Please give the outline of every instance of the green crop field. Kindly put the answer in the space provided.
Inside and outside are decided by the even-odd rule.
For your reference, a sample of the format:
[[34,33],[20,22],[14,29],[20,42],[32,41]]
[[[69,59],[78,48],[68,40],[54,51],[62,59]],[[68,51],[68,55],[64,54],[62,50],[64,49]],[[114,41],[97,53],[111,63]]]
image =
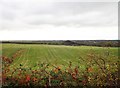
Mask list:
[[76,65],[78,62],[80,57],[86,58],[87,60],[87,55],[91,53],[92,52],[94,52],[100,55],[102,55],[106,56],[107,52],[110,52],[110,54],[108,58],[111,58],[115,56],[118,56],[118,49],[116,48],[106,48],[98,47],[82,46],[70,46],[58,45],[60,46],[54,45],[37,45],[33,44],[33,45],[28,44],[30,45],[24,44],[3,44],[2,47],[2,55],[5,56],[9,57],[10,59],[15,53],[19,53],[16,51],[21,50],[23,50],[21,54],[16,57],[14,61],[11,65],[11,67],[17,67],[21,64],[25,67],[34,67],[35,64],[39,62],[47,62],[55,65],[59,65],[64,66],[68,65],[69,61],[73,62],[73,65]]
[[[3,69],[6,69],[5,66],[9,67],[11,71],[11,72],[6,73],[6,75],[11,75],[13,70],[20,67],[25,68],[25,69],[30,68],[33,70],[38,70],[40,69],[38,65],[38,64],[45,63],[49,63],[49,67],[47,70],[51,71],[53,68],[54,67],[59,67],[63,69],[61,70],[65,70],[69,67],[70,69],[70,63],[72,63],[72,68],[74,69],[77,65],[79,68],[81,73],[80,74],[83,72],[83,74],[86,70],[87,68],[89,71],[89,67],[93,69],[94,69],[93,74],[97,74],[101,71],[97,70],[100,69],[104,72],[102,73],[111,74],[110,72],[115,73],[118,69],[117,65],[119,60],[118,57],[119,56],[118,52],[118,48],[112,47],[103,47],[85,46],[71,46],[57,45],[53,45],[27,44],[2,44],[2,48],[0,52],[2,52],[2,56],[3,58],[7,58],[10,60],[12,60],[10,64],[4,66],[4,62],[3,65]],[[90,82],[94,83],[93,81]]]

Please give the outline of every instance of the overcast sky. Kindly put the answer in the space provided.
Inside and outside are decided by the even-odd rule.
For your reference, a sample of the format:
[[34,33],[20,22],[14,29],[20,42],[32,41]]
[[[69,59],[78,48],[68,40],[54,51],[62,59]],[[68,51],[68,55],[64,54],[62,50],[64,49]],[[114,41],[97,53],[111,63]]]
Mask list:
[[118,3],[116,2],[77,2],[79,1],[73,2],[56,2],[52,0],[51,2],[43,2],[39,0],[0,0],[0,27],[0,40],[92,40],[96,39],[94,40],[118,39]]

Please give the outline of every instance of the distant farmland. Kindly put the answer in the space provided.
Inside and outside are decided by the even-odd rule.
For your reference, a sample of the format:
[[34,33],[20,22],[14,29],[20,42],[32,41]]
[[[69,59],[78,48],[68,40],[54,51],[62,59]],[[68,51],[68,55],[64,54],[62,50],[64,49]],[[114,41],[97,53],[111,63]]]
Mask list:
[[[23,77],[27,75],[24,74],[32,74],[30,70],[34,71],[35,70],[39,72],[41,72],[41,67],[45,67],[44,66],[43,64],[47,64],[48,67],[43,70],[43,73],[45,70],[46,74],[48,70],[48,73],[54,69],[56,69],[59,71],[67,71],[66,73],[67,75],[67,72],[71,71],[71,74],[74,70],[76,73],[76,79],[83,76],[87,70],[90,74],[93,74],[88,76],[92,78],[91,79],[89,82],[88,78],[85,85],[87,85],[91,83],[91,85],[102,85],[100,84],[107,85],[113,85],[114,84],[115,86],[118,84],[114,83],[115,82],[117,82],[115,78],[117,78],[118,64],[119,61],[118,56],[119,56],[117,47],[105,47],[85,46],[72,46],[58,45],[54,45],[34,44],[20,44],[4,43],[6,44],[2,44],[2,50],[3,68],[3,72],[5,76],[5,77],[8,76],[9,80],[11,77],[15,77],[19,71],[16,70],[15,69],[19,69],[24,68],[26,72],[23,74],[24,73],[20,73],[24,76],[21,76],[25,79],[25,78]],[[110,82],[105,83],[107,78],[106,77],[110,74],[114,76],[110,76],[113,81],[114,79],[114,81],[113,84],[110,84]],[[72,81],[76,83],[71,83],[71,85],[84,85],[82,78],[81,77],[81,82],[77,82],[74,80]],[[48,85],[48,86],[53,85],[53,86],[60,85],[60,81],[61,82],[58,78],[54,78],[55,80],[59,80],[58,81],[55,85],[54,81],[52,84],[52,81]],[[45,86],[47,82],[44,80],[45,81],[42,85],[40,81],[37,81],[37,84],[33,84],[36,85],[40,85]],[[36,79],[38,79],[43,76],[35,76],[37,73],[33,73]],[[61,78],[63,80],[63,84],[66,85],[70,85],[66,81]],[[97,75],[103,79],[101,81],[101,79],[97,79],[98,81],[95,80]],[[79,74],[75,71],[75,67],[78,70]],[[4,72],[4,71],[8,69],[9,68],[8,72]],[[47,77],[48,77],[48,75],[44,75]],[[10,85],[7,80],[8,85]],[[23,83],[23,85],[28,85]],[[59,66],[59,70],[57,69]],[[16,73],[13,73],[14,71],[15,70],[15,72]],[[88,75],[89,73],[87,73],[87,77]],[[102,81],[103,80],[103,82],[99,82]],[[53,77],[55,76],[50,76]],[[52,78],[50,79],[53,80]],[[80,83],[82,82],[83,84]],[[105,78],[104,76],[105,74]]]

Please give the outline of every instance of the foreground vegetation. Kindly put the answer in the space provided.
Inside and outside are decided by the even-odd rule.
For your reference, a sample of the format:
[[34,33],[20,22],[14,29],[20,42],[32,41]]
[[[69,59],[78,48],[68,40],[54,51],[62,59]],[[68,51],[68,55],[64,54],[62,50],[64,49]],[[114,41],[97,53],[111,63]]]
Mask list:
[[93,86],[100,86],[98,87],[109,86],[118,87],[119,85],[119,80],[118,73],[119,67],[118,69],[119,62],[118,55],[118,48],[104,47],[105,48],[101,47],[79,46],[66,46],[60,45],[62,46],[52,45],[48,45],[20,44],[3,44],[2,53],[2,65],[3,63],[2,69],[3,67],[2,73],[3,87],[8,86],[12,86],[10,87],[17,86],[32,86],[30,87],[37,86],[41,86],[45,87],[54,86],[60,87],[61,86],[84,86],[88,87]]

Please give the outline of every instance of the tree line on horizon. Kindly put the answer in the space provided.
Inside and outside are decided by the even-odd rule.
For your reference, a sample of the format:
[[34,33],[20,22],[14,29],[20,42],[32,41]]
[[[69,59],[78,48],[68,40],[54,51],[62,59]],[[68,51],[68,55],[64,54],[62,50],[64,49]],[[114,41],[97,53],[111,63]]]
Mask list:
[[107,47],[120,47],[119,40],[40,40],[36,41],[30,40],[32,41],[28,40],[20,40],[22,41],[19,40],[17,41],[3,41],[0,43],[9,43],[24,44],[39,44],[54,45],[63,45],[78,46],[92,46]]

